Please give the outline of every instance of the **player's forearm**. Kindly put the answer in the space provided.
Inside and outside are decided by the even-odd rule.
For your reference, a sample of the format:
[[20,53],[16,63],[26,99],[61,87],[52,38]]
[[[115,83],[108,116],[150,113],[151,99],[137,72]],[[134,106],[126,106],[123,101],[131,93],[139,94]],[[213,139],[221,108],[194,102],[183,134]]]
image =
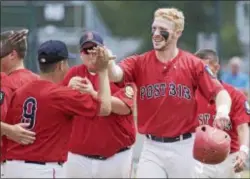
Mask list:
[[105,116],[109,115],[111,111],[111,95],[110,84],[108,76],[108,71],[106,70],[102,70],[104,71],[98,72],[99,78],[99,83],[100,87],[97,95],[99,100],[101,101],[100,111],[100,115]]
[[[117,97],[111,96],[111,112],[119,115],[127,115],[131,113],[131,109],[121,100],[118,98]],[[95,90],[92,94],[92,96],[96,99],[98,98],[98,94]]]
[[108,66],[108,75],[110,80],[114,82],[121,82],[123,78],[123,71],[120,66],[116,64],[114,60],[110,61],[110,62]]
[[248,151],[249,149],[249,139],[250,141],[249,134],[249,127],[247,123],[243,123],[245,124],[242,124],[237,127],[238,137],[241,148],[243,147],[244,148],[248,147]]
[[216,96],[215,100],[216,104],[216,108],[217,114],[223,114],[228,115],[230,113],[231,107],[231,102],[232,104],[231,98],[229,94],[226,90],[221,90]]
[[1,136],[5,135],[9,135],[8,134],[11,130],[11,125],[7,124],[8,123],[1,122]]
[[127,115],[131,113],[131,110],[123,101],[116,97],[112,97],[111,105],[112,109],[112,112],[119,115]]

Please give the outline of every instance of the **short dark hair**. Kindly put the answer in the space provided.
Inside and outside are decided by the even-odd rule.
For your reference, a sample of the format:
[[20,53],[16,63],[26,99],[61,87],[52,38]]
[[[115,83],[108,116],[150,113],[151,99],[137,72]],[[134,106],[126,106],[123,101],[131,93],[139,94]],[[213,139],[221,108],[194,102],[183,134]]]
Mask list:
[[55,71],[56,67],[56,66],[58,62],[57,63],[47,64],[43,64],[39,63],[39,68],[42,73],[50,73]]
[[62,62],[66,62],[68,60],[66,59],[52,63],[39,63],[39,68],[42,73],[50,73],[55,71],[57,64],[58,64]]
[[[15,50],[20,58],[22,59],[26,56],[27,50],[27,36],[26,36],[28,32],[26,29],[18,31],[9,30],[11,31],[6,31],[1,33],[1,45],[4,46],[0,48],[3,48],[1,53],[1,57],[4,57],[4,55],[8,55],[12,50]],[[12,36],[15,37],[11,40],[10,40]],[[2,54],[3,53],[3,56]]]
[[198,50],[195,54],[195,56],[196,56],[203,60],[209,59],[214,60],[217,62],[219,62],[219,58],[215,50],[209,49],[202,49]]

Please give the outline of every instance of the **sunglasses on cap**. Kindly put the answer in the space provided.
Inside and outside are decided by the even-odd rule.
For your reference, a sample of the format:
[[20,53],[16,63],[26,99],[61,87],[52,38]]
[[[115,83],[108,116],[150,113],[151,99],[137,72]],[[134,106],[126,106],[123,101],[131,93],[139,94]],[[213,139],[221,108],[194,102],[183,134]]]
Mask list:
[[90,53],[87,51],[92,50],[93,50],[95,46],[96,47],[98,46],[97,45],[90,47],[86,47],[81,49],[81,52],[88,55]]
[[95,46],[96,47],[99,46],[95,43],[91,42],[86,42],[88,43],[83,44],[81,48],[81,52],[85,54],[90,54],[88,52],[89,50],[93,50]]

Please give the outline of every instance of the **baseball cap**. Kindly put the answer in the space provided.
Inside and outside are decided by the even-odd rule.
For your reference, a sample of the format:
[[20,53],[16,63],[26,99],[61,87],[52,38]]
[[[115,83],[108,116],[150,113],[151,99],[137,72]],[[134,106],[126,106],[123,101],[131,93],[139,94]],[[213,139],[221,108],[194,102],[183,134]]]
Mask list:
[[80,48],[82,48],[84,44],[88,43],[86,42],[91,42],[96,44],[99,45],[104,45],[103,39],[100,35],[100,34],[94,31],[85,31],[81,37],[80,40]]
[[49,40],[40,45],[40,46],[38,50],[38,59],[39,63],[44,64],[48,64],[55,63],[59,61],[61,61],[67,59],[75,59],[75,57],[74,55],[69,53],[66,45],[64,42],[57,40]]

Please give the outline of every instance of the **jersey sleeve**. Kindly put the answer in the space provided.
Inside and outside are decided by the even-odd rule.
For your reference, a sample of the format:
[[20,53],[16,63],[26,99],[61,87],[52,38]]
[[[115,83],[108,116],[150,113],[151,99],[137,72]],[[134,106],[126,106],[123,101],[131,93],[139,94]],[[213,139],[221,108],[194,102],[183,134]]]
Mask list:
[[214,99],[218,92],[225,88],[220,84],[220,83],[216,78],[216,77],[212,72],[208,66],[204,64],[201,60],[197,59],[199,60],[195,66],[195,70],[194,68],[195,74],[195,81],[196,85],[200,90],[201,94],[209,101],[215,100]]
[[139,56],[137,55],[133,56],[132,56],[125,59],[120,62],[119,65],[122,69],[124,73],[123,79],[123,83],[125,86],[125,83],[131,82],[135,82],[136,80],[137,65]]
[[233,94],[232,98],[233,102],[233,109],[231,111],[232,120],[234,120],[236,125],[240,125],[244,123],[250,123],[250,106],[248,101],[246,97],[243,93],[239,91],[235,91]]
[[94,99],[91,95],[87,94],[82,94],[79,92],[71,89],[67,87],[59,87],[53,91],[50,95],[51,101],[52,99],[53,108],[58,108],[56,109],[60,110],[68,115],[70,115],[74,116],[74,115],[90,117],[95,116],[99,114],[100,108],[100,102]]
[[135,85],[131,84],[125,84],[127,85],[123,88],[122,88],[113,95],[114,96],[120,99],[121,100],[132,110],[134,105],[135,93],[136,95]]

